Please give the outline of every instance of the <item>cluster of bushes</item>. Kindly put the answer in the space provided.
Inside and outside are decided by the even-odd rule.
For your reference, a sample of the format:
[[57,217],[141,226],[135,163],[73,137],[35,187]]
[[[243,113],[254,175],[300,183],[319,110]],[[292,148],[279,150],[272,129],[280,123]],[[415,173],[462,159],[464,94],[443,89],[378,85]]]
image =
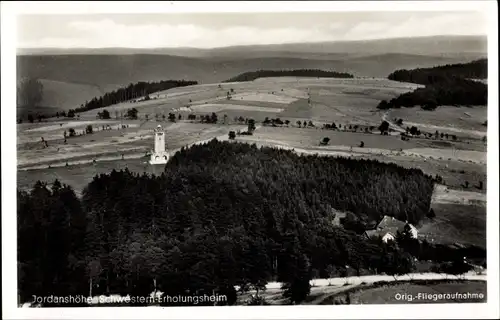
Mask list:
[[338,128],[334,122],[331,124],[324,124],[322,128],[328,130],[334,130],[338,129]]
[[125,116],[126,118],[135,120],[138,119],[138,110],[135,108],[130,108],[132,109],[127,109],[126,115]]
[[101,119],[110,119],[111,117],[109,111],[108,112],[105,108],[102,112],[98,112],[97,115],[98,118]]
[[[338,124],[338,125],[334,122],[330,123],[332,124],[323,124],[322,129],[327,130],[342,130],[343,127],[343,131],[349,131],[365,133],[373,133],[373,131],[377,128],[374,126],[365,126],[364,129],[358,125],[349,125],[345,124],[342,128],[342,124]],[[387,127],[387,130],[389,130],[389,127]]]
[[424,135],[425,138],[429,138],[429,139],[434,137],[436,139],[450,139],[454,141],[458,141],[458,137],[455,135],[441,132],[441,133],[437,130],[433,133],[425,132],[421,132],[419,128],[415,126],[410,127],[406,126],[405,133],[401,133],[401,136],[406,137],[410,135],[415,136],[419,136]]
[[237,123],[244,124],[242,123],[248,124],[249,120],[251,120],[251,118],[245,118],[242,116],[235,116],[234,121],[235,122],[239,122]]
[[354,78],[354,76],[348,73],[337,72],[333,71],[327,71],[315,69],[296,69],[294,70],[261,70],[250,72],[246,72],[234,77],[227,80],[224,82],[236,82],[251,81],[255,80],[259,78],[270,77],[307,77],[340,78]]
[[290,121],[288,120],[284,120],[284,121],[279,118],[275,118],[269,119],[269,117],[266,117],[264,121],[263,120],[263,125],[279,126],[286,125],[288,126],[290,123]]
[[441,66],[430,68],[421,68],[410,70],[397,70],[389,75],[387,79],[398,81],[415,83],[425,85],[425,87],[416,89],[412,92],[405,93],[388,101],[382,100],[376,108],[383,109],[420,106],[426,110],[433,110],[442,105],[487,105],[487,85],[470,79],[487,77],[487,60],[483,59],[464,64],[458,64]]
[[305,119],[302,123],[299,119],[296,123],[299,128],[304,128],[309,127],[311,128],[316,126],[314,124],[311,120],[307,122]]
[[204,123],[217,123],[218,119],[218,117],[216,113],[212,113],[211,115],[201,115],[200,118],[201,122]]
[[231,131],[230,131],[228,135],[230,140],[233,140],[237,137],[235,136],[245,135],[249,136],[254,134],[252,133],[256,130],[255,121],[254,119],[247,119],[246,122],[248,126],[247,129],[247,131],[242,131],[238,130],[237,132]]
[[33,294],[93,294],[114,293],[146,296],[155,289],[170,294],[224,294],[235,299],[235,284],[244,290],[263,287],[268,281],[276,280],[284,283],[284,294],[293,304],[302,301],[308,294],[312,268],[321,276],[327,276],[331,266],[341,269],[348,265],[357,270],[398,270],[394,265],[408,258],[333,224],[333,209],[349,211],[376,220],[386,214],[416,223],[429,211],[433,180],[420,171],[374,161],[314,156],[300,156],[290,151],[245,144],[213,141],[177,152],[159,176],[133,174],[127,170],[95,176],[85,189],[81,200],[77,198],[71,188],[56,181],[52,187],[38,182],[30,192],[18,191],[18,243],[20,274],[19,280],[20,296],[23,301],[29,301]]

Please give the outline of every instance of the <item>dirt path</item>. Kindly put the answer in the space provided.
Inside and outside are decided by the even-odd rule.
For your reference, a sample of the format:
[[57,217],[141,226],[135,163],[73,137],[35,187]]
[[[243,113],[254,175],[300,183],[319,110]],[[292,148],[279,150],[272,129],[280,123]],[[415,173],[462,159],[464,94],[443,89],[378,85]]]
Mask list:
[[384,114],[383,112],[382,118],[381,116],[382,121],[387,121],[389,124],[390,128],[391,128],[398,132],[403,133],[401,132],[406,132],[406,130],[402,128],[398,125],[393,122],[389,119],[388,118],[389,112],[385,112]]

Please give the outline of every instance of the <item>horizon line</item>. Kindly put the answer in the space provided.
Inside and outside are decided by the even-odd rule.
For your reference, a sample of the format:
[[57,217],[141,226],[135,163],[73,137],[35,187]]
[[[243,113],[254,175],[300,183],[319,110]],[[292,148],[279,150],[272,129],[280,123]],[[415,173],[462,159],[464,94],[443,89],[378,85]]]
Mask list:
[[109,47],[17,47],[16,50],[85,50],[108,49],[156,50],[161,49],[174,49],[209,50],[240,47],[248,47],[252,46],[256,47],[261,46],[272,46],[287,45],[310,44],[335,43],[364,42],[390,40],[431,38],[444,37],[478,37],[487,38],[488,34],[464,35],[441,35],[421,36],[399,37],[379,38],[347,40],[328,40],[322,41],[300,42],[273,43],[263,44],[245,44],[214,47],[197,47],[183,46],[175,47],[171,46],[159,47],[115,47],[117,46]]

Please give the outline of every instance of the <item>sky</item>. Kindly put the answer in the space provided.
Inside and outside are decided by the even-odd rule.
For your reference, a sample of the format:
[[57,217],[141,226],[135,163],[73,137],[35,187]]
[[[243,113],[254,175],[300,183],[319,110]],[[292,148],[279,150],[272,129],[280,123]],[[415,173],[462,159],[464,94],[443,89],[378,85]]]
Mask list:
[[483,13],[469,11],[449,12],[357,12],[231,13],[120,14],[65,15],[19,15],[17,21],[17,48],[150,48],[183,47],[210,48],[240,45],[273,44],[330,41],[361,40],[442,35],[486,35],[488,30]]

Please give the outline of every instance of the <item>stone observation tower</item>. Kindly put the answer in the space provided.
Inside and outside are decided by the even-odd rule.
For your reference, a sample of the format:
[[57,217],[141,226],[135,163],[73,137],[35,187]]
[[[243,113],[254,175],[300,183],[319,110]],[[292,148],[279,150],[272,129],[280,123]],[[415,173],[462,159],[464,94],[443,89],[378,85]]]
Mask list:
[[166,164],[169,158],[169,154],[165,150],[165,133],[161,126],[162,125],[158,125],[156,129],[154,131],[154,150],[152,150],[151,157],[149,163],[153,165],[158,164]]

